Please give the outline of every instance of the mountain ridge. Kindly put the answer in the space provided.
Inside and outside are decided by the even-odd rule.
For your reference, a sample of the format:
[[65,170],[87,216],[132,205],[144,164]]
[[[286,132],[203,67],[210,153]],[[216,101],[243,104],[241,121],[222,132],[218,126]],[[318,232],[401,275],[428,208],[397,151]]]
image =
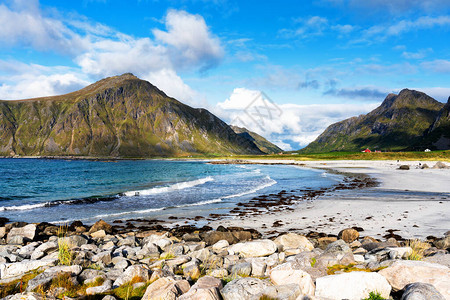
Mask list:
[[444,108],[444,104],[419,91],[404,89],[398,94],[389,94],[379,106],[367,114],[349,118],[339,122],[330,125],[317,139],[301,150],[303,153],[319,152],[342,151],[358,151],[368,148],[375,150],[391,150],[395,151],[399,150],[414,149],[420,147],[431,147],[430,143],[423,145],[424,137],[429,129],[435,121],[440,112]]
[[205,109],[190,107],[167,95],[149,82],[140,79],[130,73],[106,78],[77,91],[63,95],[28,99],[0,101],[0,156],[82,156],[125,157],[184,156],[195,154],[216,154],[220,155],[241,154],[263,154],[255,144],[237,135],[228,125]]
[[230,125],[234,132],[239,135],[255,143],[258,148],[263,152],[269,154],[274,154],[278,153],[283,152],[283,150],[263,137],[256,133],[251,131],[246,128],[238,127],[239,126]]

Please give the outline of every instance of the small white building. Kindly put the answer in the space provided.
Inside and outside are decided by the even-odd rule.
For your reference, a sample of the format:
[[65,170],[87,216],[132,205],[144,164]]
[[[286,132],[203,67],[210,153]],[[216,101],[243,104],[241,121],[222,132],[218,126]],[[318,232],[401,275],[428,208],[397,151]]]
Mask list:
[[431,152],[431,150],[429,149],[425,149],[424,152]]

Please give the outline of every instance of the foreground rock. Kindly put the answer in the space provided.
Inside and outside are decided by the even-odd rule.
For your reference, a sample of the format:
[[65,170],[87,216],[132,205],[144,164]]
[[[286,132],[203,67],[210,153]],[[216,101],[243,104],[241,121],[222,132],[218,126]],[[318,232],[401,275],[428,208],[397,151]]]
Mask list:
[[[89,228],[78,221],[68,227],[70,232],[63,238],[57,237],[58,227],[51,224],[28,225],[22,222],[6,224],[0,238],[0,295],[31,300],[38,296],[32,292],[44,291],[42,299],[54,299],[68,293],[78,299],[93,295],[96,299],[115,300],[112,295],[122,298],[124,290],[135,299],[178,299],[185,300],[256,299],[363,299],[368,297],[370,292],[378,292],[384,297],[411,299],[448,297],[449,270],[446,265],[450,256],[447,251],[448,235],[442,238],[432,238],[424,254],[430,262],[405,260],[415,251],[411,243],[395,240],[390,236],[388,240],[382,241],[369,237],[360,237],[357,229],[347,228],[334,235],[312,232],[305,236],[293,232],[280,234],[271,238],[259,239],[260,233],[236,227],[220,227],[215,231],[208,227],[196,228],[189,226],[168,230],[159,227],[142,231],[130,224],[114,227],[101,220]],[[71,260],[66,261],[70,266],[60,265],[58,250],[60,245],[65,245]]]
[[177,281],[170,277],[165,277],[157,280],[150,285],[147,289],[141,300],[160,299],[175,299],[185,293],[189,290],[190,286],[188,282],[184,280],[179,280]]
[[316,296],[331,299],[340,299],[358,300],[370,297],[369,296],[370,292],[378,292],[383,298],[389,298],[391,287],[386,279],[378,273],[358,272],[352,272],[343,274],[321,277],[316,280]]
[[400,260],[395,262],[389,267],[378,272],[386,278],[394,290],[401,290],[405,288],[405,286],[411,283],[419,282],[432,284],[446,299],[450,299],[450,270],[448,267],[438,264],[419,261]]
[[444,298],[440,292],[432,285],[431,284],[423,283],[417,282],[419,283],[412,283],[405,286],[405,290],[402,296],[401,300],[444,300],[447,298]]

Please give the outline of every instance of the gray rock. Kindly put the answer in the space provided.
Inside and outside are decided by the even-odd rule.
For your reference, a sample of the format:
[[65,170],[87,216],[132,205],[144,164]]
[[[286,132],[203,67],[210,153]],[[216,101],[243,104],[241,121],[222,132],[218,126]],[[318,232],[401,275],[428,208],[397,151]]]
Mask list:
[[8,244],[15,245],[21,245],[25,244],[26,240],[23,236],[19,235],[16,235],[12,236],[8,235],[7,242]]
[[345,241],[342,240],[338,240],[334,242],[329,244],[326,248],[325,251],[326,253],[339,252],[350,253],[352,252],[349,246]]
[[265,281],[255,278],[248,277],[246,278],[239,278],[234,280],[230,282],[221,290],[221,294],[224,300],[259,300],[261,293],[268,287],[272,285]]
[[230,272],[231,276],[250,276],[250,275],[252,271],[252,264],[249,262],[242,262],[231,266]]
[[101,262],[106,265],[110,264],[111,262],[111,251],[103,251],[93,256],[91,260],[94,262]]
[[22,275],[27,272],[36,269],[40,267],[44,267],[53,266],[58,262],[58,259],[44,259],[40,260],[25,260],[21,262],[14,263],[0,264],[0,279],[8,278],[17,276]]
[[131,281],[134,277],[139,277],[143,279],[145,281],[149,280],[149,271],[146,267],[145,265],[132,265],[125,270],[121,276],[114,281],[113,286],[115,288],[120,286],[126,283]]
[[445,300],[444,296],[432,285],[431,284],[416,282],[418,283],[412,283],[405,286],[405,290],[402,296],[401,300]]
[[298,299],[298,297],[302,294],[301,291],[300,287],[296,284],[287,284],[285,285],[271,286],[267,288],[262,292],[260,296],[264,296],[269,297],[273,299],[294,300]]
[[244,257],[256,257],[269,256],[277,251],[277,245],[272,241],[267,239],[263,240],[257,240],[246,242],[237,243],[229,248],[229,252],[238,254]]
[[252,276],[259,277],[260,277],[264,276],[267,268],[267,265],[264,259],[262,258],[254,258],[252,259],[251,260],[251,264]]
[[160,299],[175,299],[185,293],[189,291],[190,287],[189,283],[185,280],[176,280],[170,277],[165,277],[157,280],[148,286],[147,290],[141,300]]
[[380,274],[386,278],[394,290],[402,290],[407,284],[412,283],[419,282],[432,284],[445,298],[450,298],[450,291],[449,287],[450,277],[450,272],[448,267],[439,264],[435,264],[421,261],[415,261],[399,260],[390,265],[389,267],[378,272]]
[[295,262],[287,262],[276,267],[270,271],[270,279],[273,284],[277,285],[294,284],[298,285],[302,294],[310,295],[314,295],[315,286],[310,275],[306,272],[300,269],[295,269]]
[[116,300],[116,298],[115,297],[110,295],[106,295],[106,296],[101,299],[104,300]]
[[134,236],[129,236],[128,238],[122,239],[118,241],[117,246],[130,246],[134,247],[136,244],[136,240]]
[[443,163],[439,161],[431,168],[434,169],[446,169],[450,168],[450,167]]
[[391,291],[391,287],[386,279],[378,273],[362,272],[351,272],[341,274],[322,277],[316,279],[316,289],[315,296],[332,299],[339,299],[358,300],[370,297],[368,293],[375,291],[381,294],[381,296],[388,299]]
[[91,269],[84,269],[79,276],[79,277],[83,282],[86,280],[94,278],[98,276],[104,275],[105,274],[103,271]]
[[201,271],[199,265],[199,260],[195,259],[193,259],[193,260],[187,263],[182,266],[183,272],[183,274],[186,278],[189,277],[194,280],[200,277],[201,275]]
[[274,241],[282,252],[283,250],[288,249],[296,249],[300,248],[304,251],[309,251],[313,249],[314,245],[304,236],[294,233],[287,233],[276,238]]
[[128,267],[129,266],[129,262],[126,258],[120,257],[115,257],[110,261],[114,264],[114,268],[120,269],[124,269]]
[[425,259],[422,260],[428,262],[433,263],[437,263],[446,266],[450,268],[450,254],[441,253],[437,253],[437,254],[423,258]]
[[43,299],[47,298],[40,294],[31,292],[26,292],[28,293],[20,293],[10,296],[2,299],[11,300],[45,300]]
[[68,244],[70,248],[72,248],[79,247],[88,243],[88,240],[84,237],[80,235],[75,235],[71,236],[60,238],[58,242],[60,243],[64,243]]
[[82,271],[82,267],[78,265],[73,265],[69,266],[56,266],[49,268],[44,271],[44,273],[69,273],[73,276],[75,276],[79,275]]
[[57,275],[58,274],[52,273],[45,273],[45,272],[38,275],[34,278],[29,281],[27,287],[26,291],[29,292],[35,291],[34,290],[41,285],[44,290],[48,289],[49,286],[51,282]]
[[29,224],[25,226],[18,228],[15,227],[10,230],[7,236],[7,243],[9,244],[16,237],[22,237],[22,240],[27,241],[31,241],[34,239],[36,232],[36,225],[34,224]]
[[109,292],[112,288],[112,281],[110,280],[105,280],[103,284],[99,286],[91,287],[87,288],[86,290],[86,294],[88,295],[92,295]]

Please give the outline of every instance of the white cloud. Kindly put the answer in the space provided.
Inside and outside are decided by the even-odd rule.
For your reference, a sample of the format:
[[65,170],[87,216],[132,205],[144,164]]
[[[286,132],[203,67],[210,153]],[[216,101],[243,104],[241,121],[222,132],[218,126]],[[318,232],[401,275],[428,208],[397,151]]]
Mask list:
[[430,87],[428,88],[413,88],[411,89],[417,90],[423,92],[437,100],[443,102],[447,102],[450,96],[450,88],[444,87]]
[[[71,82],[85,82],[85,75],[95,79],[130,72],[138,76],[149,80],[169,95],[190,103],[198,102],[198,96],[181,78],[177,73],[178,68],[206,69],[216,65],[225,54],[218,37],[211,33],[202,16],[190,14],[184,11],[170,10],[164,20],[167,31],[153,30],[156,40],[149,37],[134,37],[122,33],[102,24],[91,22],[84,16],[54,17],[47,16],[40,8],[37,0],[30,1],[16,0],[9,5],[0,4],[0,42],[3,46],[14,47],[29,47],[41,51],[57,52],[65,55],[78,66],[75,71],[65,74],[58,67],[32,66],[19,64],[15,66],[10,63],[0,61],[0,69],[4,74],[17,75],[24,74],[15,84],[10,78],[6,78],[2,86],[2,97],[17,97],[51,95],[67,90],[61,86],[56,88],[57,79],[49,77],[49,71],[53,71],[55,76],[70,78],[78,76],[78,80],[72,79]],[[44,78],[41,82],[42,88],[37,90],[34,86],[39,84],[39,78]],[[78,86],[75,84],[69,84],[66,88]],[[24,82],[33,82],[29,85],[21,84]]]
[[438,26],[450,26],[450,16],[438,16],[436,17],[424,16],[413,20],[402,20],[394,24],[390,25],[376,25],[371,27],[364,31],[363,35],[363,39],[355,42],[368,41],[377,38],[382,40],[392,36],[397,36],[407,32],[416,30],[429,29]]
[[409,59],[421,59],[425,57],[429,54],[433,52],[432,48],[427,48],[425,49],[421,49],[416,52],[410,52],[404,51],[402,54],[403,57]]
[[351,9],[359,13],[384,13],[382,14],[390,13],[394,14],[401,13],[405,14],[407,12],[416,10],[430,12],[440,12],[444,9],[450,8],[450,3],[446,0],[367,0],[363,1],[359,0],[321,0],[325,3],[334,5],[343,6],[347,9]]
[[420,65],[423,67],[428,70],[439,73],[450,73],[450,61],[448,60],[438,59],[436,60],[424,62]]
[[199,95],[191,88],[186,84],[183,81],[176,73],[173,69],[162,69],[154,72],[151,72],[143,77],[143,79],[147,80],[157,87],[163,91],[167,91],[166,94],[171,97],[184,102],[191,105],[199,105]]
[[3,83],[0,87],[0,94],[3,100],[7,100],[31,98],[52,95],[63,94],[77,90],[89,84],[89,82],[80,78],[81,74],[71,73],[63,73],[61,74],[44,75],[42,74],[37,75],[35,74],[26,74],[14,76],[13,78],[8,78],[15,83],[13,84]]
[[153,33],[157,40],[169,45],[171,50],[173,47],[173,57],[178,65],[201,65],[202,68],[209,68],[216,65],[224,55],[224,52],[219,39],[210,32],[202,16],[197,15],[193,15],[183,11],[170,10],[166,15],[165,22],[167,31],[162,31],[154,28]]
[[53,18],[48,18],[43,16],[39,8],[38,1],[15,1],[13,7],[17,10],[13,10],[3,4],[0,5],[0,41],[3,46],[19,46],[32,47],[38,50],[50,51],[50,50],[62,53],[76,53],[85,47],[86,41],[76,33],[68,28],[63,22]]
[[228,122],[238,126],[247,127],[249,130],[254,131],[278,145],[285,150],[297,149],[306,146],[325,130],[328,125],[342,120],[346,118],[369,112],[379,105],[379,102],[358,104],[326,104],[322,105],[316,104],[308,105],[286,104],[280,104],[267,102],[265,106],[261,101],[255,101],[261,95],[261,91],[242,88],[236,88],[227,100],[223,102],[219,103],[213,111],[219,116]]

